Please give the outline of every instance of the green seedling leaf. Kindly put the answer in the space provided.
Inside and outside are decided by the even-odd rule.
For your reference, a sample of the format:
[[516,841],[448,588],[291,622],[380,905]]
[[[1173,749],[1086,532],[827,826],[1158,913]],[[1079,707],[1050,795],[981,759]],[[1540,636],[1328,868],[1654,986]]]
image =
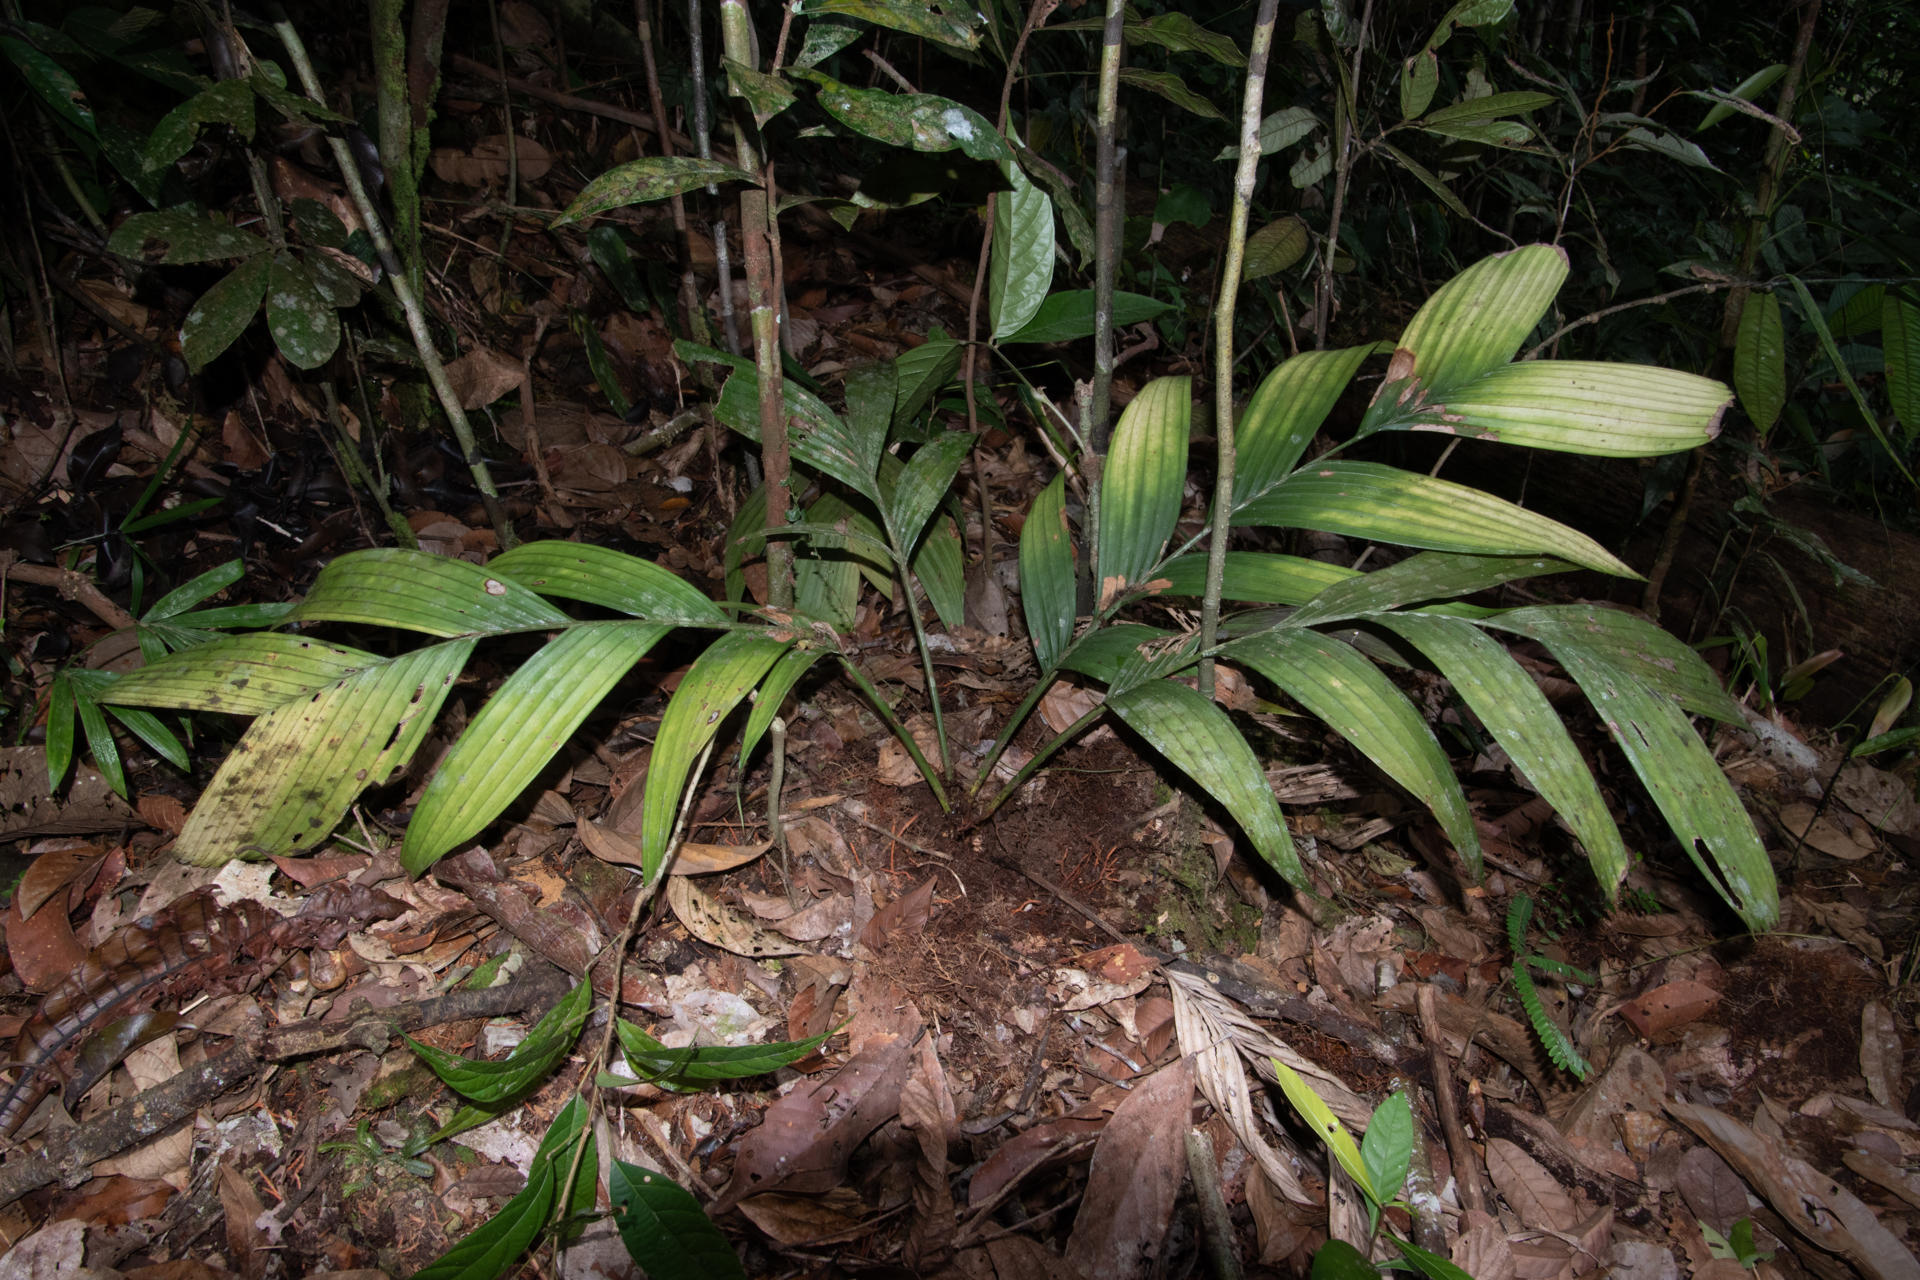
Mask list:
[[[1134,45],[1155,45],[1177,53],[1199,53],[1223,65],[1239,68],[1246,65],[1245,55],[1232,37],[1208,30],[1183,13],[1165,13],[1141,20],[1136,18],[1125,22],[1123,30],[1125,42]],[[1072,31],[1100,31],[1104,26],[1105,19],[1096,17],[1049,24],[1043,29],[1049,32]]]
[[[26,40],[11,35],[0,37],[0,49],[14,65],[26,83],[57,118],[85,137],[97,137],[95,117],[85,95],[72,75],[57,61]],[[28,27],[43,32],[49,30],[34,22]]]
[[657,564],[597,544],[544,540],[524,543],[490,560],[487,572],[545,596],[583,601],[649,621],[701,627],[718,627],[730,624],[728,614],[681,577]]
[[616,1159],[611,1166],[608,1183],[614,1221],[630,1254],[652,1280],[745,1280],[745,1272],[727,1239],[704,1213],[694,1196],[663,1175]]
[[1437,552],[1421,552],[1392,566],[1344,580],[1318,594],[1289,620],[1293,626],[1318,625],[1425,601],[1443,601],[1510,582],[1575,569],[1573,564],[1546,557],[1506,557],[1466,556]]
[[1427,110],[1438,87],[1438,58],[1433,49],[1427,48],[1416,53],[1403,63],[1399,87],[1399,104],[1403,120],[1414,120]]
[[1705,169],[1717,173],[1721,171],[1699,146],[1672,133],[1651,130],[1643,127],[1634,127],[1620,138],[1620,145],[1628,149],[1645,151],[1664,156],[1690,167]]
[[1473,876],[1480,875],[1481,851],[1471,812],[1444,753],[1424,719],[1399,690],[1374,666],[1348,645],[1324,634],[1296,628],[1278,628],[1251,635],[1225,646],[1226,654],[1257,671],[1358,748],[1386,773],[1429,807]]
[[1381,1272],[1359,1250],[1344,1240],[1327,1240],[1315,1253],[1310,1267],[1309,1280],[1379,1280]]
[[[1401,149],[1382,140],[1378,145],[1382,151],[1436,196],[1451,212],[1463,218],[1472,218],[1472,212],[1453,190],[1436,175]],[[1301,188],[1319,180],[1330,167],[1330,157],[1322,150],[1322,161],[1310,176],[1303,177],[1296,173],[1295,185]]]
[[965,558],[957,522],[950,515],[936,515],[931,528],[923,537],[912,559],[913,575],[927,595],[942,623],[950,629],[964,624]]
[[[593,1138],[586,1130],[587,1114],[585,1102],[577,1097],[568,1102],[552,1123],[529,1167],[526,1186],[495,1215],[414,1276],[414,1280],[497,1280],[528,1248],[553,1217],[555,1202],[561,1196],[560,1182],[571,1163],[575,1145],[584,1139],[590,1146],[581,1161],[582,1173],[598,1172],[592,1149]],[[578,1186],[566,1198],[570,1207],[578,1197]]]
[[804,1057],[824,1044],[833,1031],[798,1041],[741,1046],[699,1046],[674,1049],[665,1046],[625,1019],[614,1027],[631,1069],[647,1080],[679,1087],[767,1075]]
[[895,546],[906,552],[915,546],[930,517],[951,490],[957,472],[968,456],[974,441],[971,433],[949,432],[938,436],[919,448],[903,470],[893,489],[888,522]]
[[1292,1068],[1275,1058],[1269,1058],[1284,1093],[1308,1127],[1325,1142],[1341,1167],[1371,1202],[1377,1205],[1386,1203],[1386,1198],[1380,1192],[1350,1132],[1313,1090]]
[[50,792],[57,792],[73,765],[74,732],[77,712],[74,691],[69,673],[63,671],[56,675],[49,691],[45,755],[48,771]]
[[1013,164],[1012,151],[1000,133],[980,114],[948,98],[927,94],[900,93],[851,87],[816,70],[800,73],[820,86],[817,101],[821,107],[847,128],[886,144],[919,152],[936,153],[958,149],[973,159]]
[[192,764],[184,745],[157,717],[146,711],[137,708],[109,706],[108,709],[115,718],[162,757],[182,771],[191,771]]
[[[1303,151],[1289,168],[1289,182],[1297,190],[1308,188],[1323,180],[1332,172],[1333,160],[1328,138],[1322,134],[1311,151]],[[1383,147],[1391,151],[1387,144],[1381,143]]]
[[1072,647],[1061,663],[1062,669],[1076,672],[1107,684],[1115,684],[1130,665],[1137,663],[1143,651],[1167,649],[1177,633],[1140,623],[1120,622],[1088,631]]
[[338,347],[340,332],[338,314],[318,289],[310,273],[285,250],[273,257],[266,297],[266,307],[269,329],[281,354],[297,367],[311,370],[325,363]]
[[796,12],[808,17],[839,16],[856,18],[963,50],[974,50],[980,42],[980,14],[971,6],[946,0],[804,0]]
[[921,346],[908,350],[894,360],[896,391],[892,420],[896,428],[916,419],[935,393],[952,381],[959,368],[963,351],[963,346],[936,328]]
[[1444,403],[1429,402],[1385,425],[1419,430],[1438,430],[1466,437],[1563,452],[1620,457],[1659,455],[1698,447],[1716,437],[1731,393],[1723,383],[1688,373],[1651,366],[1620,363],[1540,360],[1498,366],[1446,395]]
[[756,125],[762,127],[797,102],[797,97],[788,81],[784,77],[763,72],[724,57],[721,64],[726,73],[729,93],[747,102]]
[[348,230],[338,216],[325,203],[310,197],[298,197],[292,201],[290,222],[295,233],[313,246],[345,250],[348,238]]
[[77,681],[70,684],[72,700],[93,761],[116,794],[124,799],[128,795],[126,777],[119,750],[103,712],[84,685]]
[[1396,1092],[1383,1101],[1373,1112],[1360,1146],[1360,1151],[1373,1185],[1388,1201],[1397,1197],[1408,1176],[1414,1139],[1414,1125],[1410,1104],[1405,1092]]
[[166,656],[118,677],[101,698],[108,703],[260,716],[296,699],[306,698],[354,674],[383,664],[384,660],[363,651],[290,634],[264,632],[215,639]]
[[1393,1244],[1398,1248],[1409,1264],[1428,1280],[1475,1280],[1469,1273],[1449,1260],[1396,1237],[1390,1237]]
[[474,718],[436,770],[407,827],[401,862],[416,877],[457,845],[474,836],[510,804],[558,752],[617,682],[671,629],[671,625],[633,621],[581,623],[558,636],[511,674]]
[[1185,111],[1206,119],[1224,119],[1222,113],[1207,99],[1189,89],[1183,79],[1173,72],[1151,71],[1133,67],[1122,67],[1119,72],[1119,81],[1128,87],[1153,93]]
[[1073,544],[1064,509],[1065,474],[1057,474],[1036,498],[1021,532],[1019,551],[1021,605],[1041,672],[1055,671],[1072,638],[1076,609],[1076,585],[1073,561]]
[[1509,362],[1545,313],[1570,269],[1565,252],[1554,245],[1533,245],[1485,258],[1464,270],[1433,294],[1409,323],[1396,345],[1416,355],[1412,375],[1419,378],[1429,399],[1445,399],[1452,390],[1471,382],[1496,367]]
[[1556,100],[1553,95],[1540,92],[1505,92],[1469,99],[1432,111],[1419,122],[1423,125],[1435,129],[1456,125],[1490,121],[1523,114],[1550,105]]
[[243,561],[235,558],[202,573],[168,593],[150,607],[141,620],[149,622],[173,617],[193,608],[210,597],[242,580],[245,570]]
[[1617,576],[1639,578],[1632,568],[1578,531],[1473,488],[1372,463],[1335,461],[1313,464],[1293,473],[1266,495],[1242,506],[1233,516],[1234,525],[1268,525],[1325,530],[1367,540],[1476,555],[1553,556]]
[[1910,485],[1920,485],[1904,460],[1904,452],[1896,449],[1872,407],[1866,399],[1837,346],[1824,317],[1804,283],[1798,276],[1789,274],[1787,278],[1794,289],[1803,314],[1819,340],[1821,346],[1874,437]]
[[[1302,141],[1320,125],[1319,118],[1306,108],[1295,106],[1276,111],[1263,119],[1258,134],[1262,155],[1269,155]],[[1238,147],[1230,147],[1220,158],[1238,158]]]
[[1569,825],[1583,844],[1601,889],[1611,898],[1629,868],[1629,854],[1588,766],[1560,718],[1535,681],[1501,646],[1466,621],[1428,614],[1400,613],[1373,619],[1417,647],[1433,662],[1506,752],[1526,779]]
[[1422,132],[1435,136],[1482,145],[1508,147],[1524,146],[1533,136],[1533,131],[1521,123],[1509,121],[1489,121],[1485,122],[1465,122],[1436,125],[1422,125]]
[[1267,493],[1292,471],[1343,391],[1373,348],[1369,345],[1336,350],[1300,353],[1271,371],[1249,399],[1235,432],[1236,460],[1233,503],[1235,512]]
[[[1066,290],[1048,295],[1025,324],[1001,340],[1002,344],[1023,343],[1046,343],[1072,341],[1091,336],[1094,330],[1094,294],[1092,290]],[[1154,319],[1170,309],[1170,304],[1142,295],[1117,290],[1113,299],[1113,324],[1116,329]]]
[[206,291],[189,310],[181,329],[182,352],[191,371],[197,373],[224,352],[248,327],[265,298],[270,278],[271,258],[263,255],[248,259]]
[[1296,215],[1289,215],[1263,226],[1249,237],[1245,246],[1243,279],[1252,280],[1276,274],[1290,268],[1303,258],[1310,246],[1310,232],[1305,222]]
[[343,554],[323,569],[305,600],[287,618],[297,622],[331,621],[379,625],[446,637],[554,630],[570,626],[573,620],[521,585],[463,561],[397,548],[377,548]]
[[1010,160],[1001,167],[1012,188],[999,194],[995,202],[994,233],[991,248],[989,310],[993,341],[1001,341],[1028,325],[1045,300],[1052,281],[1055,249],[1052,201],[1045,192],[1032,184],[1018,164]]
[[[1223,599],[1242,603],[1304,605],[1328,587],[1358,576],[1353,569],[1281,553],[1230,551],[1226,553]],[[1172,560],[1161,568],[1160,576],[1169,581],[1168,595],[1199,596],[1204,590],[1207,554],[1194,553]]]
[[484,1104],[498,1104],[519,1096],[543,1080],[571,1050],[593,1005],[592,984],[584,979],[546,1013],[503,1061],[474,1060],[404,1037],[409,1045],[448,1086],[465,1098]]
[[1741,311],[1734,354],[1733,379],[1743,409],[1763,437],[1775,424],[1786,401],[1784,333],[1779,299],[1771,292],[1749,294]]
[[757,692],[747,725],[743,731],[739,759],[740,773],[744,777],[748,760],[778,714],[789,692],[815,663],[828,653],[823,649],[803,649],[795,647],[789,650],[776,662]]
[[1295,887],[1307,891],[1309,884],[1272,791],[1251,749],[1224,711],[1194,690],[1168,680],[1153,680],[1109,697],[1106,704],[1132,729],[1216,799],[1238,821],[1263,859]]
[[110,251],[142,262],[172,265],[251,258],[265,254],[271,246],[262,238],[191,208],[130,215],[109,238]]
[[[815,394],[788,378],[783,389],[791,449],[795,460],[839,481],[877,506],[881,504],[875,481],[877,459],[864,450],[858,436]],[[714,406],[715,418],[724,425],[758,444],[760,437],[757,371],[752,361],[686,342],[675,342],[675,353],[686,363],[702,361],[725,364],[731,371]]]
[[619,165],[591,180],[551,225],[560,226],[625,206],[662,200],[713,184],[731,182],[754,183],[753,175],[730,164],[687,156],[647,157]]
[[659,875],[669,849],[673,823],[693,765],[726,716],[768,672],[778,658],[791,646],[789,641],[747,632],[730,632],[721,636],[695,661],[666,707],[654,743],[642,815],[643,884],[651,886]]
[[611,410],[615,415],[624,418],[628,417],[631,406],[597,330],[583,313],[575,309],[570,314],[570,326],[573,332],[582,342],[589,369],[596,385],[607,399]]
[[217,770],[175,844],[176,857],[196,865],[217,865],[234,857],[303,852],[322,843],[363,789],[386,782],[411,760],[472,649],[472,638],[434,645],[357,670],[305,699],[283,705],[258,718]]
[[597,225],[588,232],[587,239],[590,257],[615,287],[627,307],[634,312],[644,314],[652,305],[651,297],[634,264],[625,240],[617,227],[607,223]]
[[[1726,95],[1746,102],[1752,102],[1774,84],[1787,70],[1786,64],[1774,64],[1753,73]],[[1702,132],[1734,113],[1737,108],[1725,102],[1721,102],[1712,107],[1694,132]]]
[[878,472],[880,455],[884,452],[897,398],[897,373],[893,362],[876,362],[855,367],[846,375],[845,388],[847,407],[845,423],[853,439],[857,456],[870,476]]
[[1165,377],[1149,382],[1125,408],[1114,430],[1100,493],[1099,601],[1102,607],[1120,590],[1142,586],[1159,560],[1178,516],[1185,481],[1191,408],[1191,378]]
[[796,69],[809,69],[858,40],[862,33],[858,28],[838,23],[815,21],[807,24],[801,49],[792,62]]

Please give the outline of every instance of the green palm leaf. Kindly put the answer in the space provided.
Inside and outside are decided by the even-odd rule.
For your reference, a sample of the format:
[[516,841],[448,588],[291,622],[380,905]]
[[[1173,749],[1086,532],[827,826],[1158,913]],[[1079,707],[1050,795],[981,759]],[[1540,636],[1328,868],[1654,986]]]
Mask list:
[[1732,392],[1721,382],[1678,371],[1634,364],[1543,360],[1499,366],[1424,407],[1406,423],[1415,429],[1434,430],[1513,445],[1600,456],[1632,457],[1665,454],[1694,448],[1716,437]]
[[254,715],[264,714],[292,700],[304,697],[382,659],[366,652],[301,636],[266,632],[221,638],[170,654],[117,678],[100,696],[106,703]]
[[[1532,245],[1480,260],[1445,284],[1419,309],[1396,345],[1416,355],[1411,375],[1418,378],[1426,399],[1445,399],[1450,392],[1511,361],[1552,301],[1569,270],[1567,254],[1555,245]],[[1391,394],[1392,382],[1383,385],[1382,394]]]
[[289,622],[334,621],[388,626],[443,637],[496,634],[566,627],[572,620],[527,588],[467,562],[404,549],[387,548],[358,551],[341,556],[322,570],[308,596],[285,618]]
[[1119,418],[1103,472],[1100,492],[1099,571],[1103,578],[1099,593],[1103,603],[1119,590],[1143,584],[1158,561],[1178,517],[1185,480],[1191,406],[1190,377],[1168,377],[1154,380],[1138,393]]
[[1302,454],[1363,361],[1376,350],[1372,344],[1340,350],[1301,353],[1282,363],[1263,380],[1248,402],[1235,430],[1234,510],[1267,492],[1297,465]]
[[647,620],[697,626],[725,626],[729,616],[690,583],[657,564],[595,544],[547,540],[521,544],[488,562],[487,572],[543,595],[584,601]]
[[1019,555],[1022,609],[1041,671],[1054,671],[1071,640],[1075,617],[1075,582],[1071,537],[1064,510],[1064,474],[1059,474],[1036,497],[1021,533]]

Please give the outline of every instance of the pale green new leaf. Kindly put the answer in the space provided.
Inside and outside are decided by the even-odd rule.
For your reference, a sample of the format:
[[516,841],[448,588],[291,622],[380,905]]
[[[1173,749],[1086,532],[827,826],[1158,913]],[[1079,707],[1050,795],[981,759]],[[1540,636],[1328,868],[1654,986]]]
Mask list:
[[[1787,69],[1786,64],[1773,64],[1755,72],[1730,91],[1728,96],[1748,102],[1752,102],[1784,74]],[[1703,131],[1734,113],[1736,108],[1722,101],[1714,105],[1696,128],[1696,132]]]
[[1113,433],[1100,491],[1099,571],[1103,579],[1098,593],[1104,602],[1114,590],[1141,585],[1158,560],[1178,518],[1186,474],[1191,405],[1190,377],[1159,377],[1144,387],[1126,407]]
[[1621,457],[1667,454],[1696,447],[1718,436],[1722,414],[1731,397],[1727,387],[1718,381],[1665,368],[1621,363],[1541,360],[1497,366],[1466,385],[1458,385],[1439,402],[1427,404],[1404,424],[1414,429],[1445,431],[1466,437],[1562,452]]
[[1375,1204],[1385,1203],[1358,1146],[1347,1128],[1296,1071],[1274,1056],[1269,1061],[1284,1092],[1295,1109],[1313,1132],[1324,1141],[1342,1168],[1368,1198]]
[[1252,501],[1233,514],[1234,525],[1271,525],[1324,530],[1359,538],[1436,550],[1485,555],[1550,555],[1618,576],[1639,577],[1630,567],[1588,537],[1564,525],[1473,488],[1372,463],[1335,461],[1313,464],[1292,474],[1264,497]]
[[1698,870],[1751,929],[1764,932],[1778,923],[1779,909],[1776,877],[1753,823],[1712,754],[1675,702],[1568,636],[1545,640],[1557,661],[1582,688]]
[[1882,325],[1883,344],[1889,399],[1898,421],[1910,431],[1920,430],[1920,308],[1889,292],[1884,301]]
[[1343,391],[1373,347],[1368,345],[1328,351],[1304,352],[1287,360],[1266,376],[1249,399],[1234,432],[1236,457],[1233,502],[1236,511],[1267,492],[1293,469]]
[[1052,201],[1046,193],[1032,183],[1018,164],[1010,160],[1001,167],[1012,188],[997,194],[994,209],[994,232],[991,246],[989,310],[993,341],[999,342],[1020,331],[1034,316],[1045,299],[1052,282],[1055,253],[1055,240]]
[[1442,286],[1418,311],[1396,344],[1415,353],[1414,376],[1418,377],[1429,399],[1445,399],[1453,390],[1510,361],[1549,306],[1569,271],[1567,254],[1555,245],[1531,245],[1480,260]]
[[1390,776],[1429,807],[1475,879],[1480,875],[1482,855],[1471,813],[1445,754],[1422,716],[1380,671],[1346,643],[1306,629],[1279,628],[1248,636],[1223,647],[1226,656],[1257,671],[1341,735]]
[[1427,551],[1416,554],[1392,566],[1354,577],[1326,588],[1289,619],[1295,626],[1318,625],[1425,601],[1447,600],[1520,579],[1572,570],[1578,566],[1549,557],[1476,556]]
[[1738,703],[1728,695],[1709,666],[1692,647],[1634,612],[1592,603],[1530,607],[1503,612],[1487,619],[1488,626],[1521,634],[1551,647],[1561,643],[1573,643],[1632,673],[1650,687],[1674,699],[1691,714],[1705,715],[1739,727],[1746,723]]
[[674,823],[693,765],[722,722],[790,646],[790,642],[765,635],[731,631],[719,637],[692,665],[668,704],[654,742],[642,814],[643,884],[653,885],[669,851]]
[[321,294],[312,277],[290,252],[282,251],[273,257],[265,300],[269,330],[281,355],[300,369],[315,369],[331,358],[340,343],[340,325],[337,312]]
[[918,449],[902,471],[891,495],[888,519],[895,547],[908,552],[914,547],[932,514],[949,492],[959,468],[965,461],[974,442],[973,436],[965,432],[947,432],[936,437]]
[[1475,713],[1532,786],[1570,826],[1583,845],[1603,891],[1611,897],[1628,869],[1629,854],[1589,768],[1560,718],[1535,681],[1503,647],[1463,620],[1410,611],[1376,617],[1373,621],[1392,630],[1424,653]]
[[183,322],[180,335],[182,352],[190,371],[197,373],[224,352],[246,329],[259,309],[268,287],[271,259],[261,254],[248,259],[212,286],[193,304]]
[[1360,1145],[1361,1154],[1376,1193],[1390,1200],[1398,1196],[1405,1183],[1410,1168],[1415,1132],[1411,1107],[1405,1091],[1397,1091],[1380,1103],[1371,1116]]
[[556,227],[617,208],[662,200],[720,182],[754,182],[753,174],[722,162],[686,156],[647,157],[616,166],[590,181],[551,225]]
[[1745,301],[1739,321],[1733,364],[1733,378],[1743,409],[1763,437],[1775,424],[1786,402],[1784,338],[1780,303],[1772,292],[1750,294]]
[[354,672],[306,698],[287,703],[256,719],[209,783],[175,844],[176,857],[196,865],[217,865],[233,857],[304,852],[323,843],[362,789],[384,783],[407,764],[427,733],[473,646],[472,638],[436,644]]
[[369,653],[303,636],[267,632],[225,637],[170,654],[117,678],[100,699],[110,704],[148,706],[249,715],[265,714],[287,702],[310,695],[356,671],[387,661]]
[[598,544],[544,540],[524,543],[490,560],[487,572],[542,595],[583,601],[655,622],[707,627],[727,625],[728,615],[691,584],[661,566]]
[[407,826],[401,861],[416,876],[456,846],[478,833],[520,794],[627,671],[673,628],[668,624],[634,621],[603,621],[577,624],[554,639],[512,673],[474,718],[436,770]]
[[573,620],[525,587],[469,563],[424,552],[395,548],[376,548],[343,554],[323,569],[306,598],[287,617],[288,622],[328,621],[380,625],[445,637],[558,629],[570,625]]
[[1044,672],[1053,672],[1071,640],[1075,618],[1076,591],[1071,538],[1064,510],[1064,473],[1056,475],[1035,499],[1021,531],[1019,557],[1022,608],[1039,667]]
[[1241,826],[1262,858],[1291,884],[1303,890],[1309,886],[1278,805],[1253,752],[1225,712],[1191,688],[1168,680],[1152,680],[1107,698],[1107,706],[1160,753],[1208,792]]
[[[1241,603],[1304,605],[1329,587],[1359,576],[1354,570],[1338,565],[1281,553],[1227,551],[1222,599]],[[1171,583],[1168,595],[1200,596],[1204,591],[1207,554],[1194,552],[1167,562],[1160,575]]]

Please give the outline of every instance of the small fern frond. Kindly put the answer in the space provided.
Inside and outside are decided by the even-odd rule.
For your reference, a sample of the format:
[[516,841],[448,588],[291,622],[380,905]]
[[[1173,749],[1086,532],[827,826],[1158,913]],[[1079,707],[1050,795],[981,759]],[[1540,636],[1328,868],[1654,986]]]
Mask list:
[[1592,1072],[1592,1067],[1577,1050],[1569,1038],[1548,1015],[1526,964],[1539,958],[1528,955],[1515,964],[1512,973],[1513,985],[1522,1006],[1549,1059],[1560,1069],[1569,1072],[1584,1081]]
[[1517,961],[1527,953],[1525,937],[1534,907],[1532,899],[1526,893],[1517,893],[1511,901],[1506,922],[1510,948]]

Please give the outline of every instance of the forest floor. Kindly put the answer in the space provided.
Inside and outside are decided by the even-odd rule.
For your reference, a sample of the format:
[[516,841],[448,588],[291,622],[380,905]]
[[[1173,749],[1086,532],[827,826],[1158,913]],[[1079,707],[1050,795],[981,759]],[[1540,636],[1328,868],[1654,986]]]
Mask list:
[[[1290,1058],[1353,1129],[1393,1090],[1410,1090],[1419,1137],[1410,1201],[1386,1225],[1484,1280],[1570,1276],[1913,1276],[1920,1225],[1920,1096],[1912,1063],[1920,1001],[1920,841],[1911,781],[1842,759],[1824,727],[1775,718],[1713,742],[1775,850],[1784,910],[1778,933],[1743,935],[1655,820],[1625,769],[1601,770],[1639,863],[1617,904],[1603,903],[1577,850],[1499,759],[1458,756],[1489,855],[1485,883],[1464,884],[1433,826],[1332,736],[1298,718],[1262,717],[1268,764],[1321,900],[1296,897],[1257,863],[1233,826],[1112,729],[1083,738],[987,820],[942,811],[871,710],[841,683],[801,686],[787,747],[785,858],[765,849],[767,767],[717,763],[698,789],[686,854],[624,963],[623,1014],[671,1046],[830,1038],[791,1068],[688,1092],[613,1083],[597,1090],[599,1156],[658,1168],[706,1203],[751,1276],[1190,1277],[1224,1251],[1249,1276],[1302,1274],[1329,1232],[1353,1238],[1354,1194],[1271,1082],[1274,1053]],[[643,664],[478,849],[410,881],[390,849],[458,710],[404,781],[370,794],[353,829],[316,855],[214,869],[183,868],[166,848],[231,737],[204,731],[190,775],[128,746],[129,804],[88,765],[54,797],[36,739],[0,752],[0,835],[14,852],[2,1034],[30,1045],[39,997],[104,949],[138,960],[204,919],[165,909],[211,883],[224,903],[284,904],[333,879],[380,888],[406,910],[295,960],[237,967],[208,992],[149,987],[95,1055],[90,1084],[35,1110],[0,1169],[0,1274],[242,1275],[412,1274],[519,1191],[532,1151],[560,1106],[589,1084],[598,1015],[569,1064],[513,1111],[433,1148],[409,1145],[459,1106],[402,1039],[347,1034],[365,1008],[406,1012],[424,1044],[501,1057],[628,916],[635,878],[622,862],[664,697],[691,654],[661,654]],[[103,267],[75,274],[94,307],[59,337],[78,420],[69,431],[40,391],[51,362],[21,321],[7,477],[39,495],[5,530],[23,568],[79,544],[105,596],[14,577],[4,600],[13,705],[33,712],[63,663],[118,669],[138,660],[105,606],[130,604],[130,550],[170,585],[238,556],[247,574],[218,604],[293,600],[335,555],[388,541],[374,512],[339,477],[317,395],[260,348],[215,416],[193,415],[156,391],[183,300],[127,288]],[[736,444],[710,421],[643,453],[698,398],[658,316],[635,315],[537,228],[513,224],[483,193],[499,176],[470,156],[440,181],[475,184],[461,223],[434,228],[444,260],[431,292],[463,334],[460,384],[478,406],[528,387],[534,399],[499,416],[488,441],[522,535],[597,541],[653,559],[718,595],[727,527],[745,492]],[[799,363],[830,386],[850,365],[899,353],[936,324],[963,334],[972,259],[922,244],[793,233],[784,249]],[[970,568],[980,612],[940,653],[961,780],[1027,689],[1033,668],[1005,589],[1020,516],[1052,470],[1006,403],[964,494],[974,548],[984,484],[996,561]],[[353,427],[376,436],[406,520],[429,550],[483,562],[495,541],[454,457],[416,430],[390,390]],[[1548,1015],[1592,1068],[1585,1080],[1549,1061],[1514,993],[1510,909],[1521,894],[1533,905],[1521,944],[1582,974],[1539,982]],[[902,612],[870,595],[852,636],[885,692],[911,711],[925,692]],[[173,479],[222,502],[193,521],[86,543],[121,516],[186,431]],[[632,1265],[605,1219],[560,1253],[542,1243],[523,1274],[619,1277]],[[118,1102],[197,1079],[180,1122],[157,1137],[105,1153]],[[588,315],[641,415],[611,414],[568,315]],[[518,972],[493,1006],[429,1004],[482,963],[511,952]],[[231,1078],[205,1079],[230,1044],[279,1030],[290,1049]],[[478,665],[456,697],[470,714],[505,672]],[[1182,355],[1162,348],[1126,367],[1120,387],[1174,367]],[[1081,713],[1065,688],[1042,711],[1056,729]]]

